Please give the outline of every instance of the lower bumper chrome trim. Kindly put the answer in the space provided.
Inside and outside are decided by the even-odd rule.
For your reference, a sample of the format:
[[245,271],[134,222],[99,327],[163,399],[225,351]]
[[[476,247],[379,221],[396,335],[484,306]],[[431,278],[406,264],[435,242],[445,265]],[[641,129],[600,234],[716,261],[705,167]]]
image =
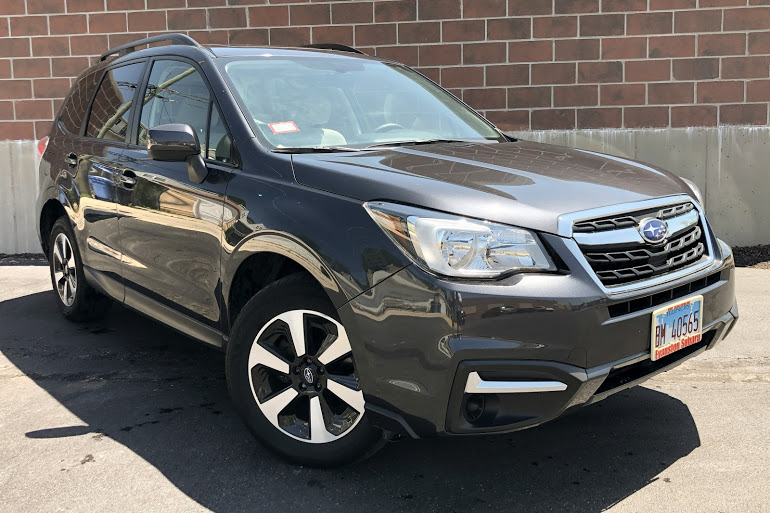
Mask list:
[[492,393],[517,393],[550,392],[563,391],[568,388],[566,384],[558,381],[487,381],[482,379],[476,371],[469,373],[466,383],[465,389],[465,393],[487,394]]

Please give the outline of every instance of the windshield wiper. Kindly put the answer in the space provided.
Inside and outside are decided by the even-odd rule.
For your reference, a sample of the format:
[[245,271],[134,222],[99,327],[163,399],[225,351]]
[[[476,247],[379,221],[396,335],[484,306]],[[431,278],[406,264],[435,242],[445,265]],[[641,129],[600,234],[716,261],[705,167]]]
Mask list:
[[404,146],[421,145],[439,143],[483,143],[487,139],[454,139],[433,138],[429,139],[425,139],[379,143],[373,145],[367,146],[366,149],[385,147],[397,147]]
[[343,146],[319,146],[317,147],[284,147],[276,148],[270,151],[276,153],[297,154],[318,153],[352,152],[364,151],[362,149]]

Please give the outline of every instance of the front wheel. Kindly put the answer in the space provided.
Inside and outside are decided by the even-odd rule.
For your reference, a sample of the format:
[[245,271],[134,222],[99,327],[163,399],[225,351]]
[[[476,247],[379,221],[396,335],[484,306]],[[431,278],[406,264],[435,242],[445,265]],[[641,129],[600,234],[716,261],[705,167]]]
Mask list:
[[382,441],[382,433],[370,425],[364,407],[364,397],[358,382],[350,344],[345,330],[328,298],[306,275],[298,274],[281,279],[259,292],[244,307],[236,321],[227,351],[227,378],[231,395],[240,413],[255,436],[271,449],[296,462],[312,466],[332,466],[346,463],[373,453]]

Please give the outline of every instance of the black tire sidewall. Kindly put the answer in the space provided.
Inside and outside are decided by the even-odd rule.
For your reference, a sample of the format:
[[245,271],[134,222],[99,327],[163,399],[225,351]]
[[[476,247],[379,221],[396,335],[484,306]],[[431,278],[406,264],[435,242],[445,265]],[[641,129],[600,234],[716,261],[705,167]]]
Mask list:
[[227,378],[229,390],[236,407],[250,429],[266,446],[292,461],[311,466],[324,467],[344,464],[363,457],[382,437],[381,431],[371,426],[366,413],[355,427],[338,440],[323,444],[314,444],[294,439],[274,426],[261,412],[252,393],[248,372],[248,357],[254,339],[265,324],[283,312],[300,309],[316,311],[339,321],[337,313],[323,291],[302,273],[278,280],[255,295],[242,309],[234,326],[227,348]]
[[[69,222],[66,218],[62,217],[54,223],[51,232],[49,243],[49,270],[54,293],[56,297],[57,305],[64,316],[70,318],[78,317],[82,313],[86,292],[86,285],[84,273],[76,238]],[[68,306],[63,302],[59,295],[56,282],[54,275],[54,244],[59,234],[64,233],[68,239],[72,249],[75,260],[75,269],[77,281],[75,296],[72,305]]]

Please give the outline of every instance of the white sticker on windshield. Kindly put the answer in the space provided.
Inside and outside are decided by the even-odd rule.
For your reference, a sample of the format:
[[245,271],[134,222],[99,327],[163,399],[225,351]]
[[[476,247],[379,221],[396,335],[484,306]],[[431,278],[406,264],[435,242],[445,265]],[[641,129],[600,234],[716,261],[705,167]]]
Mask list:
[[299,132],[299,129],[296,124],[292,121],[286,121],[282,122],[270,123],[268,126],[274,134],[278,134],[294,132]]

